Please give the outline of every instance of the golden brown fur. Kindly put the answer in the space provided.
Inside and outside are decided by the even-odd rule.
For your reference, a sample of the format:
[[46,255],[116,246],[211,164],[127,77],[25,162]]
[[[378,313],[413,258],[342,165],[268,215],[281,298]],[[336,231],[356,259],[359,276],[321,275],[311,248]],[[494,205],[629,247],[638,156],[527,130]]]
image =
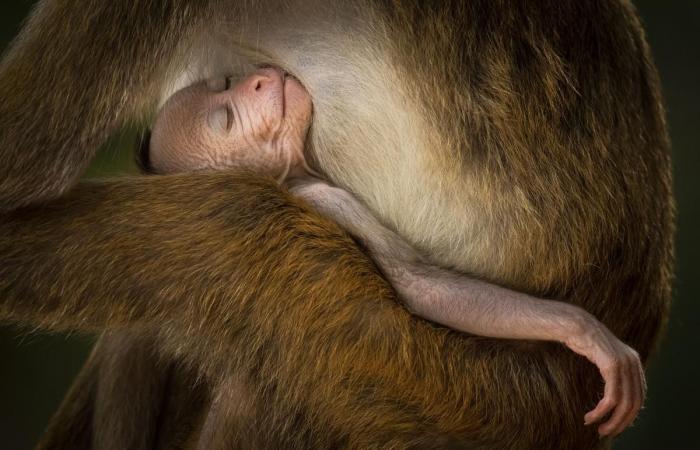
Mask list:
[[[231,68],[239,59],[222,62],[221,49],[201,50],[213,35],[246,49],[250,64],[266,60],[286,67],[303,81],[314,97],[316,116],[311,138],[314,160],[332,181],[362,197],[381,219],[439,263],[524,291],[580,304],[647,359],[664,324],[670,297],[673,219],[668,145],[656,74],[636,15],[628,1],[540,1],[357,2],[330,16],[320,2],[275,4],[266,27],[255,27],[269,10],[249,4],[242,11],[224,2],[92,2],[46,2],[39,8],[0,67],[0,205],[8,211],[0,223],[0,318],[56,329],[99,331],[127,327],[147,328],[166,372],[168,386],[154,434],[157,448],[196,445],[213,388],[233,373],[242,377],[251,395],[249,416],[231,414],[236,427],[217,446],[399,448],[592,448],[600,445],[594,429],[583,427],[582,414],[595,403],[601,382],[592,365],[554,344],[498,341],[450,332],[412,317],[400,305],[371,262],[344,232],[268,181],[241,172],[140,178],[78,184],[63,197],[107,134],[188,79]],[[93,415],[100,410],[98,385],[115,381],[99,373],[112,353],[99,346],[55,419],[43,448],[86,448],[103,438],[94,436]],[[80,443],[66,444],[81,429]],[[42,205],[15,209],[42,200]]]

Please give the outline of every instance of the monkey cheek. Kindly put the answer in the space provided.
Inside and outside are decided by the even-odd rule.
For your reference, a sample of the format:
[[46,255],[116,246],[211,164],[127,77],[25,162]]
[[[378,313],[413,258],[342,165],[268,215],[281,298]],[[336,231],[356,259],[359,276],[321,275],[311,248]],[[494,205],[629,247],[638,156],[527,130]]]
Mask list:
[[181,171],[178,163],[177,158],[172,155],[165,155],[160,152],[156,151],[152,151],[149,158],[150,166],[154,173],[161,174],[172,174]]
[[162,174],[170,174],[181,173],[199,169],[207,162],[205,152],[199,149],[197,152],[185,151],[185,148],[191,148],[178,145],[179,143],[173,140],[169,140],[161,145],[152,146],[148,156],[148,162],[153,173]]

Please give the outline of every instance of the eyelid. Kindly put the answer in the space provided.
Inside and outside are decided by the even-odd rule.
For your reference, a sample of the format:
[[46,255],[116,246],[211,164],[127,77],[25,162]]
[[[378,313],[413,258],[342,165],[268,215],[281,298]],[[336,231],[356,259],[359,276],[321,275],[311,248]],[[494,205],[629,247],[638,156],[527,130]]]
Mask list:
[[226,133],[232,120],[230,114],[226,105],[223,104],[218,106],[210,108],[207,114],[207,122],[209,127],[219,133]]

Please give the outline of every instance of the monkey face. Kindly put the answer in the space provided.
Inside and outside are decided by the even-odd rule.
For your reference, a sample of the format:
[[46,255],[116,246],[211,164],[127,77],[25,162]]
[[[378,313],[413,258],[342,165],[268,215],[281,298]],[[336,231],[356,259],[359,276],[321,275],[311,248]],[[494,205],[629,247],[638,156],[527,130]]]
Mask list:
[[310,96],[297,80],[274,68],[262,68],[234,84],[231,78],[219,78],[197,83],[178,92],[168,100],[158,115],[153,128],[148,159],[152,170],[158,173],[173,173],[197,170],[218,170],[233,167],[243,167],[283,179],[290,171],[304,166],[303,157],[304,141],[311,121],[312,107]]

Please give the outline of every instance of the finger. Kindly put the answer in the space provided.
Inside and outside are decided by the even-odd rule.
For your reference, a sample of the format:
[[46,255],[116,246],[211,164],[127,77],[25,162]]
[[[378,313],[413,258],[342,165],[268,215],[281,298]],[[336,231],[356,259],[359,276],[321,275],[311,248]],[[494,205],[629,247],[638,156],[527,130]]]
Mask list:
[[619,375],[619,387],[620,397],[612,415],[607,422],[598,427],[599,434],[603,436],[612,435],[614,431],[619,429],[628,413],[631,406],[633,393],[631,383],[631,369],[628,363],[625,361],[620,364]]
[[631,358],[632,358],[630,368],[631,368],[633,396],[632,404],[628,413],[620,427],[612,432],[615,434],[619,434],[631,425],[638,416],[644,400],[644,376],[642,366],[636,353],[634,353]]
[[645,402],[647,394],[647,385],[644,367],[641,363],[641,361],[640,360],[639,368],[641,385],[642,389],[642,405]]
[[605,369],[600,369],[600,371],[604,381],[604,393],[603,397],[592,411],[588,412],[584,417],[584,423],[588,425],[599,421],[615,407],[619,398],[619,384],[618,380],[619,376],[618,364],[613,364]]

